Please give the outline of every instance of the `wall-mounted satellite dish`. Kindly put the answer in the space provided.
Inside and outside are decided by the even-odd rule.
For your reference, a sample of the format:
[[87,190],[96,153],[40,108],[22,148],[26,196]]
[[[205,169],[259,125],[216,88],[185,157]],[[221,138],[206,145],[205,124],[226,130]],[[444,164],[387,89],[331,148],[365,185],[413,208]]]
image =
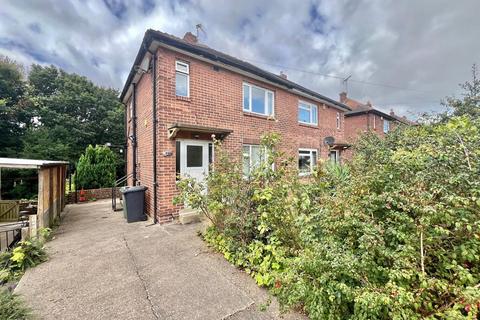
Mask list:
[[324,144],[331,146],[334,144],[335,140],[335,138],[331,136],[328,136],[324,138]]

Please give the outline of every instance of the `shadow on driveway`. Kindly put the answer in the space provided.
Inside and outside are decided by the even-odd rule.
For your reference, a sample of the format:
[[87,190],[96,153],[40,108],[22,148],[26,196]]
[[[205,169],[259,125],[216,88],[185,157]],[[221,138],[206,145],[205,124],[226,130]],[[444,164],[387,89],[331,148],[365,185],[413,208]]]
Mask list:
[[152,225],[148,222],[127,224],[120,213],[110,211],[110,201],[105,201],[67,206],[61,225],[55,234],[55,239],[47,244],[50,257],[49,261],[27,271],[16,289],[16,293],[22,294],[40,319],[281,319],[305,319],[300,315],[292,313],[280,315],[275,298],[266,311],[260,311],[260,307],[269,301],[268,293],[257,286],[251,278],[226,262],[222,256],[211,251],[196,234],[201,225]]

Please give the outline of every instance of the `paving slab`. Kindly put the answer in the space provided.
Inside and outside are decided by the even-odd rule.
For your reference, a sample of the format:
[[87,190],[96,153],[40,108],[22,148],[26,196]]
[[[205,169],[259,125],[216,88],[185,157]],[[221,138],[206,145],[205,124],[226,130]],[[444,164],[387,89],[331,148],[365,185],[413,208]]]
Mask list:
[[[154,225],[147,221],[127,224],[121,212],[112,212],[109,200],[67,206],[60,227],[56,230],[54,239],[47,244],[49,261],[27,271],[14,291],[22,295],[33,309],[36,316],[41,319],[268,319],[306,319],[302,315],[294,313],[280,314],[277,301],[269,296],[267,291],[258,287],[248,275],[232,266],[219,255],[207,247],[197,234],[202,224],[184,224]],[[261,311],[260,306],[272,301],[265,311]]]

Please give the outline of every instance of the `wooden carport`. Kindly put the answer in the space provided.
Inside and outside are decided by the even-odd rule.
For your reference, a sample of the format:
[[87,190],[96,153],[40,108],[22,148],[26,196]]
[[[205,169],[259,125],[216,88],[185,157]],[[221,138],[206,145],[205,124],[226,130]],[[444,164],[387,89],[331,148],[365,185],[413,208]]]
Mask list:
[[39,160],[12,158],[0,158],[0,168],[21,169],[38,169],[38,203],[37,214],[30,216],[29,222],[30,226],[30,235],[36,235],[37,228],[49,227],[53,225],[55,221],[60,215],[65,206],[65,181],[68,162],[62,161]]

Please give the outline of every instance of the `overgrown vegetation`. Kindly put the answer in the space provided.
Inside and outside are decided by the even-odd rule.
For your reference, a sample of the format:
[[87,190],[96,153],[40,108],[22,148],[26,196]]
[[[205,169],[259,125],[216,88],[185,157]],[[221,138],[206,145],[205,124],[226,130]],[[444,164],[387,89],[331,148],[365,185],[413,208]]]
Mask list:
[[220,160],[207,180],[208,194],[193,180],[185,179],[179,185],[183,192],[178,201],[186,201],[190,206],[201,209],[214,225],[204,234],[205,240],[222,252],[227,260],[251,274],[259,284],[271,288],[285,306],[302,309],[313,319],[406,319],[435,318],[451,319],[477,316],[480,300],[480,175],[479,121],[461,117],[451,119],[448,123],[407,128],[393,132],[383,140],[374,135],[366,135],[358,146],[354,160],[342,169],[322,164],[308,182],[298,180],[298,174],[276,150],[277,135],[266,136],[264,143],[268,150],[268,160],[245,180],[239,164],[232,162],[219,147]]
[[19,296],[12,293],[8,290],[0,287],[0,319],[7,320],[22,320],[31,318],[31,310],[25,305],[23,301]]
[[353,161],[340,167],[322,162],[308,180],[300,181],[295,164],[277,151],[279,136],[272,133],[263,138],[267,159],[245,179],[241,168],[217,143],[217,161],[204,186],[191,179],[184,179],[178,185],[182,192],[176,201],[201,210],[213,224],[203,235],[206,241],[224,255],[227,260],[251,274],[258,284],[271,289],[285,307],[301,309],[313,319],[479,319],[480,312],[480,117],[479,81],[465,95],[465,104],[456,103],[451,114],[444,115],[439,122],[432,121],[420,126],[399,128],[382,139],[373,134],[367,134],[356,144]]
[[110,148],[103,146],[94,146],[90,145],[86,149],[84,154],[80,158],[77,164],[77,171],[75,177],[75,183],[81,188],[86,189],[90,189],[107,187],[111,187],[114,185],[116,177],[116,169],[117,157]]
[[36,238],[20,242],[13,250],[0,253],[0,319],[31,319],[31,310],[28,308],[20,297],[12,293],[14,287],[14,283],[22,276],[26,269],[33,267],[47,260],[47,254],[44,247],[45,242],[51,239],[51,234],[52,230],[49,228],[41,228]]
[[29,240],[19,242],[17,246],[11,250],[0,253],[0,285],[9,282],[18,280],[28,268],[33,267],[47,260],[47,254],[44,247],[45,242],[51,239],[51,228],[43,228],[38,231],[38,236]]
[[203,236],[233,264],[243,268],[254,277],[258,284],[270,287],[284,305],[303,309],[313,319],[356,319],[477,318],[480,299],[480,176],[479,120],[459,116],[445,123],[406,128],[391,133],[383,140],[374,135],[366,135],[357,146],[355,160],[342,168],[323,163],[308,183],[298,181],[298,175],[276,150],[277,135],[270,135],[263,140],[269,158],[246,180],[238,164],[233,162],[220,148],[218,164],[207,180],[208,194],[193,180],[183,180],[179,185],[183,192],[178,201],[186,201],[190,206],[201,209],[214,225]]

